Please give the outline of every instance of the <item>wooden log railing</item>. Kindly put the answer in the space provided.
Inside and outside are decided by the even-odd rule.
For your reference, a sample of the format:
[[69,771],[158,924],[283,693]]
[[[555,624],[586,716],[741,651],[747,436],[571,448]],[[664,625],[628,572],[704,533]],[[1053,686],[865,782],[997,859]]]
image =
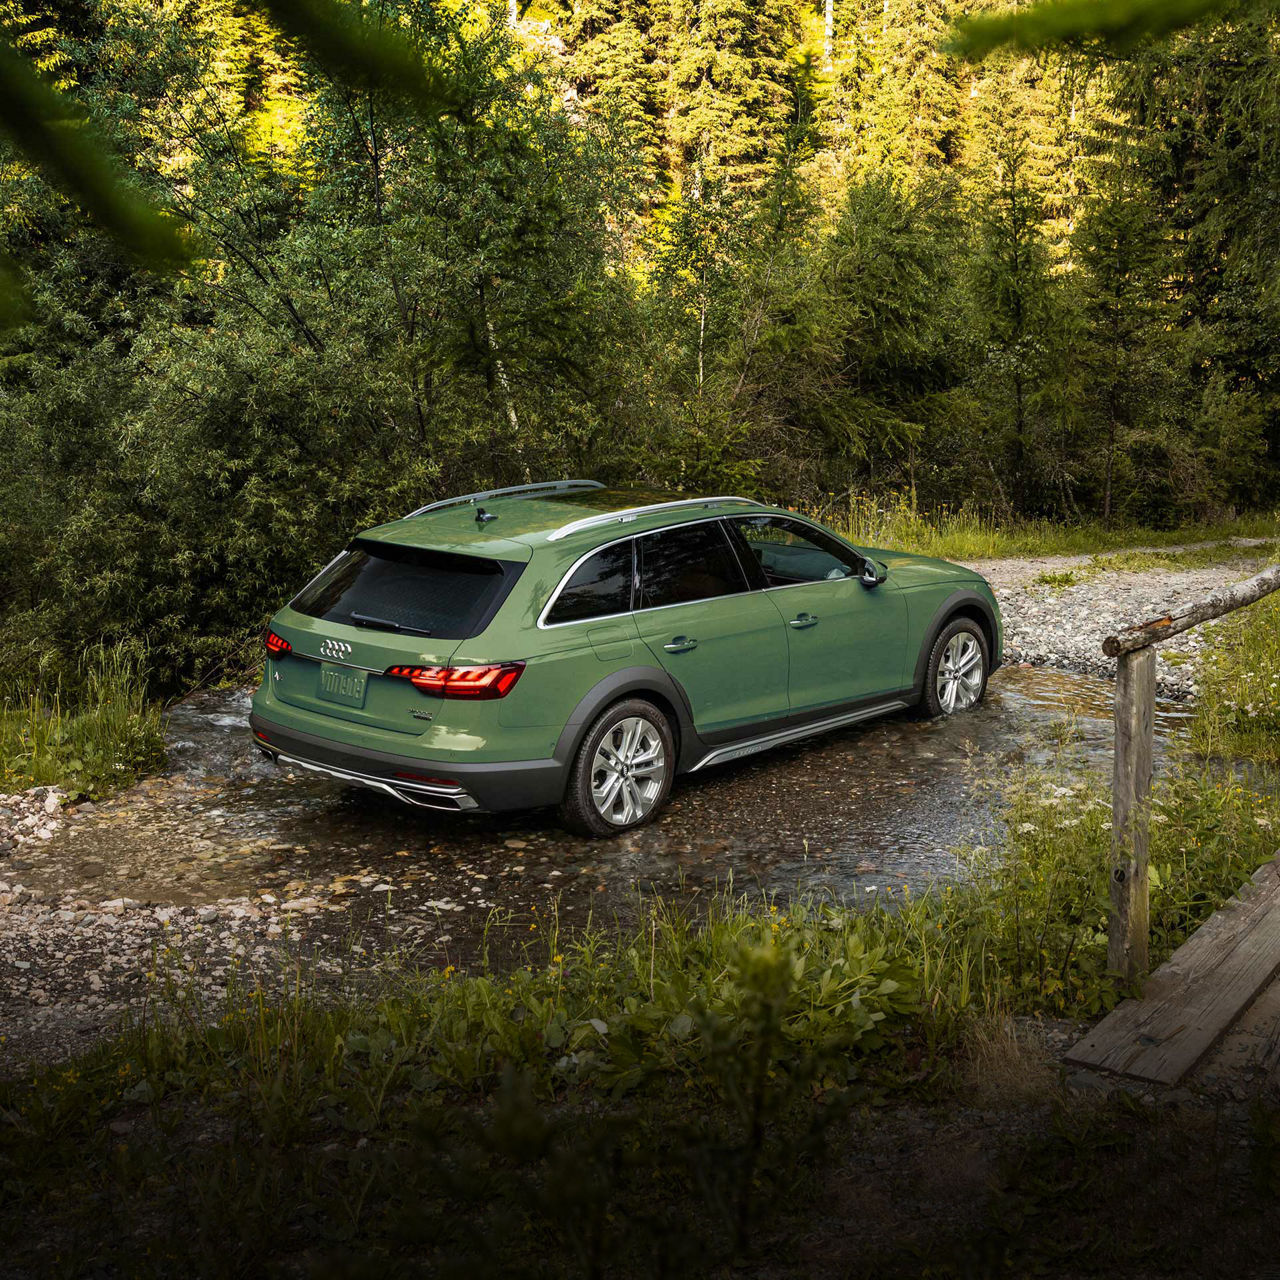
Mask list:
[[1256,602],[1280,588],[1280,566],[1274,566],[1252,577],[1219,590],[1198,602],[1157,619],[1135,625],[1105,639],[1102,652],[1118,659],[1115,699],[1115,752],[1114,757],[1108,967],[1131,983],[1146,973],[1148,967],[1149,893],[1148,873],[1150,806],[1154,748],[1155,646],[1190,628]]

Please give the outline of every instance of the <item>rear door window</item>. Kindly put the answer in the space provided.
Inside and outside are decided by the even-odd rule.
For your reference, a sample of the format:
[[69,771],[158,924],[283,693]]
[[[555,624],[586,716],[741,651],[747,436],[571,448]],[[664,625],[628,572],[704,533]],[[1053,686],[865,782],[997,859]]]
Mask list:
[[631,608],[633,573],[633,542],[628,541],[600,550],[588,558],[575,570],[558,595],[546,618],[547,624],[554,624],[615,615],[628,612]]
[[521,563],[359,540],[315,579],[292,601],[291,608],[313,618],[380,631],[460,639],[474,636],[486,626],[524,568]]
[[747,590],[748,586],[736,556],[719,521],[709,520],[648,535],[638,539],[640,591],[638,608],[652,608],[731,595]]

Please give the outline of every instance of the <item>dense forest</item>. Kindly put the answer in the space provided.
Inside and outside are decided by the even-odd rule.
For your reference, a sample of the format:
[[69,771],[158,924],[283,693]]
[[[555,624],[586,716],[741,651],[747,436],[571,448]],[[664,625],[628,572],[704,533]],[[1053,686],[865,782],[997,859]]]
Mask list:
[[330,81],[254,11],[229,0],[5,0],[0,15],[16,45],[95,122],[142,189],[190,227],[198,260],[175,276],[143,269],[15,151],[0,158],[5,252],[26,287],[27,311],[0,339],[0,675],[59,669],[95,640],[141,637],[164,684],[214,669],[351,532],[453,491],[569,474],[692,490],[727,490],[816,505],[828,494],[898,491],[923,508],[971,503],[995,515],[1171,524],[1276,501],[1280,346],[1280,40],[1272,8],[1242,5],[1222,19],[1123,52],[995,53],[973,65],[947,50],[955,18],[994,7],[972,0],[609,0],[481,6],[449,0],[365,0],[365,21],[399,25],[456,87],[451,109],[433,118],[379,92]]

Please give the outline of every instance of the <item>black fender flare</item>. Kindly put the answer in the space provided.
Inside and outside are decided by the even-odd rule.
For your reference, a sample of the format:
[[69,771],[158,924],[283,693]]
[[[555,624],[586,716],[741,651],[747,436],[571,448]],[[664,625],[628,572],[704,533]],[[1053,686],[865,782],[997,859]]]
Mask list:
[[677,771],[683,771],[706,751],[694,728],[690,702],[684,688],[663,667],[631,666],[614,672],[606,676],[581,698],[571,714],[557,741],[553,757],[567,764],[571,762],[591,725],[605,708],[629,695],[656,696],[675,713],[677,745]]
[[940,632],[960,609],[975,606],[985,619],[989,651],[989,671],[993,671],[1001,665],[1001,654],[995,652],[996,642],[999,632],[994,610],[988,600],[974,589],[962,588],[953,592],[939,605],[925,631],[925,637],[918,654],[913,680],[913,689],[917,695],[922,695],[929,657]]

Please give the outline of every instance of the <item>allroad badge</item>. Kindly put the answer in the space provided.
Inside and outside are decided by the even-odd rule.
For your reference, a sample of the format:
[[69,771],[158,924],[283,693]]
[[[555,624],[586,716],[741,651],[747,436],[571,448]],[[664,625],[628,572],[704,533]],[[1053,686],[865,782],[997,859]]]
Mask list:
[[325,639],[320,646],[320,654],[324,659],[341,660],[349,656],[352,651],[352,647],[349,643],[334,639]]

